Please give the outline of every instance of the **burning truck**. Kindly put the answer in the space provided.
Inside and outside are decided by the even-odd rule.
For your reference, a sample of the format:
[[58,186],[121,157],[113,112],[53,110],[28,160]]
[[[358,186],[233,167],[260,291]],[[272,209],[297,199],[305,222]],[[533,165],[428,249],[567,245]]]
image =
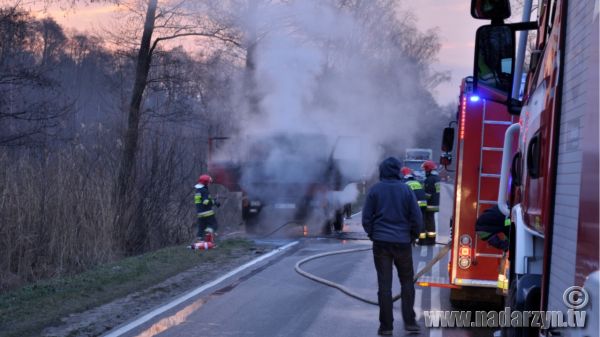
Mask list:
[[[223,141],[216,156],[209,157],[209,174],[214,178],[215,183],[223,185],[231,192],[238,192],[242,194],[241,203],[242,215],[247,231],[265,234],[288,223],[318,227],[326,234],[342,230],[344,209],[358,197],[358,190],[355,182],[361,177],[356,164],[349,154],[357,152],[348,150],[355,143],[351,137],[339,137],[333,142],[324,135],[300,133],[277,133],[279,134],[249,136],[239,139],[219,138]],[[211,152],[215,150],[214,138],[210,143]]]

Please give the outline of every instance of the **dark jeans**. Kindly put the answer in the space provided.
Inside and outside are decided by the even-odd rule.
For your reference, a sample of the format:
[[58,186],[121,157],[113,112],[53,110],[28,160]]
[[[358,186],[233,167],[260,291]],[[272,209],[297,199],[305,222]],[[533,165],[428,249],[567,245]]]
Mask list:
[[397,266],[396,267],[401,286],[401,301],[402,315],[405,325],[415,323],[414,300],[415,302],[415,290],[413,280],[413,273],[412,250],[410,244],[399,244],[380,242],[373,242],[373,248],[374,262],[377,273],[378,283],[378,299],[380,311],[379,317],[381,330],[393,330],[393,324],[392,280],[393,265]]
[[198,228],[197,237],[202,238],[204,237],[204,233],[206,229],[206,228],[210,227],[211,228],[215,231],[217,231],[218,226],[215,215],[210,215],[212,216],[198,218]]

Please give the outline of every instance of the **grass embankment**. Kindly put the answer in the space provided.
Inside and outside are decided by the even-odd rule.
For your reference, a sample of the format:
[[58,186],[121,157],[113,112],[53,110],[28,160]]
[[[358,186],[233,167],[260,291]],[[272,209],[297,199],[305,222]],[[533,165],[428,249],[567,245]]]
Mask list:
[[159,283],[170,277],[200,264],[209,263],[219,264],[240,257],[240,251],[247,251],[253,247],[253,243],[245,240],[228,240],[220,242],[218,249],[200,252],[187,249],[182,246],[169,247],[153,252],[133,257],[126,258],[120,261],[100,266],[80,274],[35,283],[0,295],[0,336],[38,336],[43,328],[59,323],[61,318],[70,314],[87,310]]

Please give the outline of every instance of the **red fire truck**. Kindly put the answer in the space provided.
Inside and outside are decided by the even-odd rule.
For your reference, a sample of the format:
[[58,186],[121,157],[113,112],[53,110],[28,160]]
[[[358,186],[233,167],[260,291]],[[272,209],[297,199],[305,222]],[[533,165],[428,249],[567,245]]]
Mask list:
[[[599,1],[540,0],[537,4],[538,20],[529,23],[532,0],[525,1],[524,23],[506,24],[502,21],[510,16],[510,1],[472,0],[471,11],[474,18],[492,20],[491,24],[479,28],[477,32],[473,88],[475,93],[485,100],[495,101],[506,106],[508,111],[519,118],[519,122],[510,126],[505,137],[498,200],[499,207],[512,219],[511,232],[510,267],[506,281],[500,285],[508,288],[507,304],[514,310],[552,310],[564,312],[566,318],[568,309],[585,310],[588,318],[584,329],[512,329],[507,332],[514,336],[544,335],[549,336],[597,336],[599,308],[599,255],[598,250],[599,232],[598,127],[599,53]],[[529,56],[528,67],[524,67],[527,33],[530,29],[536,31],[534,47]],[[518,99],[520,73],[526,68],[527,79],[522,100]],[[522,31],[519,48],[515,55],[517,31]],[[466,195],[459,195],[464,203]],[[489,92],[490,86],[497,95]]]
[[[506,129],[515,122],[516,118],[508,113],[506,106],[489,99],[483,98],[493,96],[502,99],[493,89],[480,85],[477,93],[473,93],[473,77],[467,77],[462,81],[457,119],[456,159],[457,161],[455,177],[454,202],[451,222],[452,236],[448,269],[449,280],[441,282],[427,282],[431,286],[451,287],[450,298],[453,303],[464,301],[477,301],[501,303],[501,296],[496,292],[499,266],[504,253],[481,239],[475,234],[475,224],[478,216],[490,207],[497,204],[502,160],[503,140]],[[454,141],[454,128],[446,128],[444,132],[444,142],[442,151],[446,152],[445,159],[449,160]]]

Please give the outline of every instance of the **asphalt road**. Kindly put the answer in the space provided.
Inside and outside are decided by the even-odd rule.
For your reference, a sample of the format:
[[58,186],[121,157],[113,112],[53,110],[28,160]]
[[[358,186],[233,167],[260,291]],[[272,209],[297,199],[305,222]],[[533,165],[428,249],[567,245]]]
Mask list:
[[[121,336],[169,336],[320,336],[376,336],[378,325],[378,307],[354,299],[333,288],[315,282],[301,276],[294,271],[294,266],[299,260],[315,254],[337,250],[371,246],[369,241],[308,238],[303,238],[291,247],[205,290],[181,304],[126,332]],[[320,277],[339,283],[368,298],[376,300],[376,276],[370,250],[326,257],[306,263],[303,269]],[[417,287],[415,309],[422,328],[421,336],[492,336],[494,331],[477,329],[428,329],[424,327],[423,310],[450,310],[449,289]],[[438,220],[438,241],[447,242],[452,189],[451,185],[442,185],[442,208]],[[413,259],[416,270],[420,270],[439,251],[439,246],[413,248]],[[352,238],[363,235],[359,215],[348,221],[344,229]],[[398,301],[395,306],[394,336],[405,336]],[[447,257],[433,267],[430,275],[446,277]],[[399,293],[399,283],[394,278],[394,294]],[[295,240],[284,240],[276,243],[283,245]]]

